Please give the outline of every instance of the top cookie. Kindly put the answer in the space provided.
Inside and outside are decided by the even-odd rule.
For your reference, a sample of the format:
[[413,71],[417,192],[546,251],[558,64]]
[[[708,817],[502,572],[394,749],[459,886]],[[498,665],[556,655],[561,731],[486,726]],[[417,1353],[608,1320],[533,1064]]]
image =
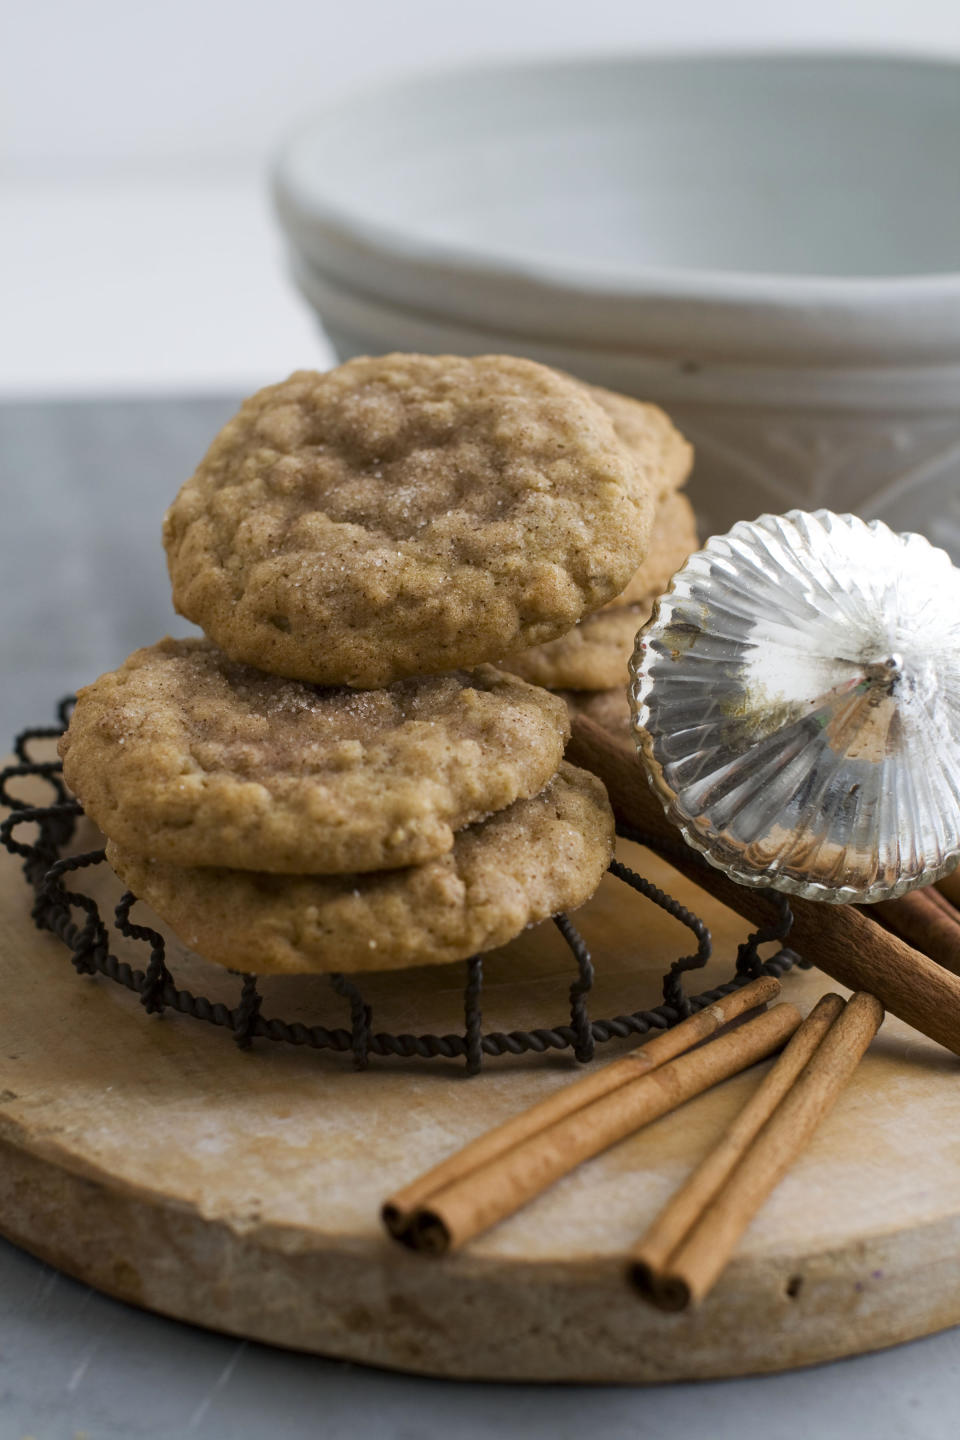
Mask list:
[[282,675],[317,683],[379,688],[398,678],[472,665],[554,637],[622,591],[645,555],[658,481],[617,436],[610,418],[580,383],[522,358],[394,356],[356,359],[326,374],[302,372],[251,397],[222,431],[166,515],[164,534],[176,608],[204,629],[230,657]]
[[123,666],[82,689],[68,729],[60,743],[65,779],[103,832],[126,848],[180,866],[215,866],[280,873],[338,873],[377,870],[423,862],[452,848],[455,831],[540,790],[557,770],[570,729],[562,700],[484,665],[477,670],[404,681],[374,692],[316,688],[234,664],[205,639],[166,640],[134,653]]

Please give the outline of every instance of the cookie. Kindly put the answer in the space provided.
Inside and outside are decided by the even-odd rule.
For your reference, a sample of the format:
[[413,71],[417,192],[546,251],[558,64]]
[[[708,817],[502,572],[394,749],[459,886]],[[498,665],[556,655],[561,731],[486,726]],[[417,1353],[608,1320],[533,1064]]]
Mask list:
[[651,597],[659,597],[667,588],[672,577],[699,546],[695,514],[689,501],[684,494],[673,491],[660,501],[655,509],[648,554],[620,596],[609,602],[605,608],[613,608],[625,604],[642,602]]
[[555,772],[570,728],[560,699],[484,665],[475,671],[401,681],[378,692],[323,689],[274,677],[230,661],[206,639],[167,640],[134,653],[122,667],[81,690],[69,727],[60,744],[65,778],[93,820],[119,845],[180,866],[215,866],[292,873],[367,871],[417,863],[450,850],[456,830],[541,789]]
[[619,737],[632,737],[633,731],[631,706],[626,684],[611,689],[592,692],[565,691],[563,695],[571,716],[583,715],[599,724]]
[[247,972],[276,973],[384,970],[455,961],[503,944],[531,924],[584,903],[596,889],[612,854],[614,830],[612,813],[601,781],[565,763],[543,791],[457,834],[452,851],[409,869],[341,877],[285,876],[224,869],[188,869],[152,861],[109,841],[106,857],[124,883],[155,910],[192,949],[221,964]]
[[565,635],[553,641],[504,659],[500,662],[503,668],[535,684],[558,690],[594,691],[627,685],[628,663],[634,648],[636,632],[649,616],[653,603],[647,602],[602,610],[587,617]]
[[471,666],[555,637],[622,591],[646,554],[658,477],[619,440],[608,415],[578,382],[532,362],[512,357],[400,356],[355,359],[326,374],[302,372],[251,397],[222,431],[167,513],[164,529],[175,607],[200,626],[231,658],[307,682],[377,688],[405,676]]
[[680,488],[689,476],[694,460],[693,448],[673,424],[669,416],[657,406],[598,386],[585,386],[589,394],[610,416],[617,435],[638,460],[656,488],[657,498],[662,499],[672,490]]

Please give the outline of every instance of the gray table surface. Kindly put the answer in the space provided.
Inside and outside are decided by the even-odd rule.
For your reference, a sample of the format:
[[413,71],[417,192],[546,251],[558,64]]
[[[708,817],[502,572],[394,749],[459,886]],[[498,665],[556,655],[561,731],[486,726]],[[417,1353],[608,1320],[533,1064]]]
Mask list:
[[[960,1329],[887,1352],[785,1375],[736,1381],[640,1388],[481,1385],[422,1380],[275,1350],[194,1329],[108,1300],[0,1241],[0,1440],[182,1440],[286,1440],[302,1436],[388,1440],[471,1440],[495,1434],[541,1440],[572,1440],[583,1435],[650,1440],[752,1440],[832,1440],[865,1434],[887,1440],[955,1440],[960,1432]],[[231,398],[192,400],[10,404],[0,407],[0,481],[4,505],[0,537],[0,589],[4,618],[0,640],[0,733],[10,737],[21,725],[50,723],[56,699],[171,628],[184,633],[170,606],[159,529],[163,509],[234,405]]]

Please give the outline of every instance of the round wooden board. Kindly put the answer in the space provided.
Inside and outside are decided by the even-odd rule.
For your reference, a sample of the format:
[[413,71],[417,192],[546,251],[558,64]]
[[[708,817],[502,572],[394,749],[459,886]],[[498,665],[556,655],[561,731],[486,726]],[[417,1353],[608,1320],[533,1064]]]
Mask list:
[[[147,1017],[132,995],[107,981],[77,978],[59,941],[33,930],[19,865],[3,855],[0,866],[3,1045],[0,1064],[0,1228],[11,1240],[103,1291],[170,1316],[271,1343],[433,1375],[499,1379],[628,1382],[714,1377],[783,1369],[888,1345],[960,1322],[960,1072],[955,1058],[891,1018],[815,1141],[763,1209],[708,1303],[691,1315],[663,1316],[638,1300],[623,1281],[622,1255],[749,1094],[759,1072],[739,1077],[589,1163],[459,1255],[438,1261],[413,1256],[384,1238],[377,1211],[387,1193],[483,1130],[569,1080],[574,1064],[553,1056],[494,1061],[472,1080],[455,1061],[374,1061],[368,1073],[354,1074],[348,1058],[261,1043],[243,1054],[223,1032],[179,1016]],[[594,1016],[655,1004],[664,964],[689,945],[687,932],[610,877],[578,918],[597,961]],[[561,1021],[571,964],[552,925],[530,932],[486,962],[485,1019],[488,1029]],[[376,1028],[458,1030],[461,966],[371,979]],[[727,975],[744,924],[647,856],[634,852],[634,861],[703,914],[714,930],[718,960],[692,982],[698,989]],[[236,995],[236,981],[173,948],[177,978],[210,994]],[[308,1013],[338,1025],[344,1020],[325,981],[306,982]],[[786,977],[785,994],[807,1008],[830,984],[816,971]],[[265,1013],[294,1014],[303,982],[268,984]]]

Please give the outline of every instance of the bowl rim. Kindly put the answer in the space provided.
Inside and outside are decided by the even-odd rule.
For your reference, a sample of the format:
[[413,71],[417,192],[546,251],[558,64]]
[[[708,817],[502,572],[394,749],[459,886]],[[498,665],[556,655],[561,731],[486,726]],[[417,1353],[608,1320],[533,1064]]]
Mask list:
[[291,247],[287,257],[287,276],[326,327],[363,341],[357,353],[374,353],[383,348],[422,350],[426,353],[519,354],[577,374],[591,374],[609,388],[653,395],[665,406],[735,404],[767,405],[781,410],[808,409],[888,415],[908,408],[911,414],[954,412],[960,387],[960,365],[955,361],[914,365],[893,363],[879,367],[863,360],[837,364],[828,358],[822,364],[736,354],[700,365],[677,365],[675,358],[638,346],[631,351],[574,337],[518,333],[484,323],[483,317],[463,318],[407,305],[356,289],[321,271],[308,257]]
[[774,306],[783,313],[815,306],[848,313],[852,306],[899,310],[924,302],[932,308],[960,298],[960,269],[893,276],[801,275],[785,272],[666,266],[627,266],[609,262],[531,257],[486,251],[482,246],[415,235],[402,226],[367,217],[361,205],[347,206],[326,196],[320,186],[306,196],[289,173],[296,148],[324,125],[341,118],[359,105],[418,90],[444,87],[461,79],[598,69],[672,66],[809,65],[953,74],[960,86],[960,58],[917,49],[741,49],[614,52],[475,60],[447,66],[405,70],[348,90],[288,129],[274,150],[270,171],[272,192],[281,221],[302,248],[311,239],[391,264],[425,267],[480,284],[494,281],[537,287],[544,295],[616,299],[627,302],[705,302],[726,307]]

